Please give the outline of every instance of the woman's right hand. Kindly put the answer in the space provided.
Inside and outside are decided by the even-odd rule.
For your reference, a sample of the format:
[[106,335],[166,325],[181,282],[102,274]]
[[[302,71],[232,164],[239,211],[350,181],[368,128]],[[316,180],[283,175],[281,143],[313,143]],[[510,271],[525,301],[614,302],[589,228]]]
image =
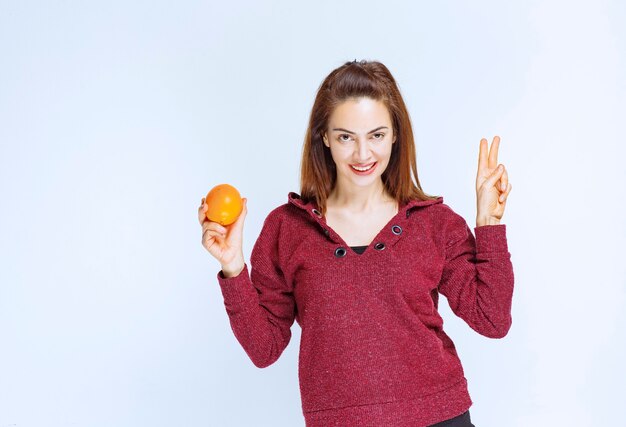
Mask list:
[[230,277],[238,275],[244,268],[243,247],[243,228],[245,216],[247,215],[247,198],[242,198],[243,204],[243,208],[241,213],[235,222],[227,226],[223,226],[217,222],[211,221],[206,217],[207,206],[203,197],[198,212],[199,221],[202,228],[202,245],[206,248],[208,252],[218,260],[222,266],[222,270],[225,277]]

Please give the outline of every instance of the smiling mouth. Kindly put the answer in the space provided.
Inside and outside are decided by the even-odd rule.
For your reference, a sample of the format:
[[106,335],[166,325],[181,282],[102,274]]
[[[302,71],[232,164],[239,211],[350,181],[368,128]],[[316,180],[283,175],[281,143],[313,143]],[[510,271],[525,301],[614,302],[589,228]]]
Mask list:
[[369,170],[377,163],[375,162],[365,167],[354,166],[356,165],[350,165],[353,169],[360,172],[364,172]]

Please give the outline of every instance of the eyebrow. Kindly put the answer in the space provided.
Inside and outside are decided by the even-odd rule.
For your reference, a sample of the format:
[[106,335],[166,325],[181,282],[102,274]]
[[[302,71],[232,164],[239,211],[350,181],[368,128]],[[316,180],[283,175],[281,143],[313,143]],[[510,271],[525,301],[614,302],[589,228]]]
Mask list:
[[[346,132],[351,134],[355,134],[356,133],[343,128],[334,128],[333,131],[341,131]],[[374,129],[367,133],[372,133],[381,129],[387,129],[389,128],[385,126],[381,126]]]

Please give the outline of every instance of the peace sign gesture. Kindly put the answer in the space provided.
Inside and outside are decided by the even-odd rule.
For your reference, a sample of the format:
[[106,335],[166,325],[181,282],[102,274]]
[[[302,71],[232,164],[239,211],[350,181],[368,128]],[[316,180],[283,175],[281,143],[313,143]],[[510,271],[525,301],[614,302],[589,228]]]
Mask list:
[[503,164],[498,165],[497,157],[500,140],[499,136],[495,136],[489,149],[487,140],[483,137],[480,142],[478,169],[476,180],[477,202],[477,215],[476,220],[477,226],[499,224],[503,214],[507,198],[512,188],[511,184],[508,181],[508,175]]

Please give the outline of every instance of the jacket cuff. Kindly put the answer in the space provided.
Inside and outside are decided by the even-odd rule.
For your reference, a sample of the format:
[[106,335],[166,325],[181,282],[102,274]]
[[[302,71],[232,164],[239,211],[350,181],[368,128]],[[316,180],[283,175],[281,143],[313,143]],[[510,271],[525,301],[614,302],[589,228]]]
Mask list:
[[247,264],[244,263],[244,269],[236,276],[230,277],[228,278],[223,275],[223,271],[221,270],[217,273],[217,277],[224,300],[225,305],[232,307],[246,305],[252,302],[258,302],[258,296],[254,287],[251,281]]
[[474,229],[476,237],[476,253],[502,252],[508,252],[508,247],[506,235],[506,224],[498,224],[494,225],[487,225],[476,227]]

